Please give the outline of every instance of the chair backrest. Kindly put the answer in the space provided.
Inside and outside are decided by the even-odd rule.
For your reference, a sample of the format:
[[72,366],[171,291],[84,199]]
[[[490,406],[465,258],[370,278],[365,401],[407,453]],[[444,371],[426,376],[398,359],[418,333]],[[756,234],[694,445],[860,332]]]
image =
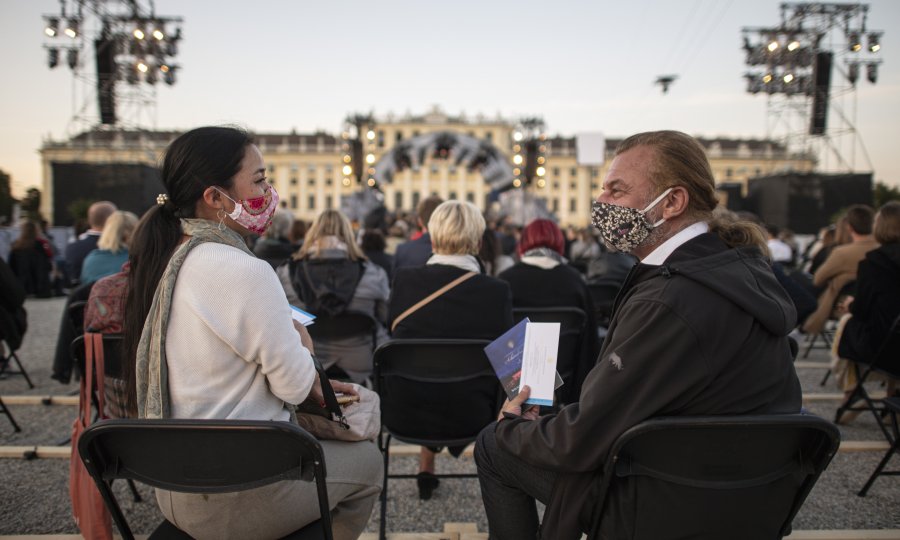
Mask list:
[[890,329],[873,361],[872,367],[874,370],[887,375],[892,378],[900,378],[900,315],[894,321]]
[[[104,371],[106,376],[120,378],[122,377],[122,365],[124,338],[122,334],[103,334],[104,354]],[[70,347],[71,352],[74,363],[82,373],[84,373],[85,361],[86,355],[84,341],[84,336],[80,335],[73,340]]]
[[240,491],[262,486],[282,480],[316,481],[322,522],[327,538],[331,539],[331,520],[325,481],[326,471],[322,447],[314,437],[295,424],[274,421],[169,419],[165,420],[115,420],[97,421],[83,432],[78,443],[78,451],[89,473],[94,479],[122,535],[129,538],[131,532],[109,485],[113,479],[131,479],[165,490],[193,493],[218,493]]
[[560,333],[557,362],[557,370],[565,384],[560,388],[558,397],[562,403],[569,403],[577,400],[580,390],[577,379],[584,341],[584,332],[595,332],[596,329],[586,329],[586,315],[583,310],[575,307],[558,306],[560,307],[519,307],[513,308],[513,320],[517,323],[527,317],[532,322],[560,322]]
[[368,314],[350,310],[346,310],[342,314],[332,317],[325,315],[317,315],[313,325],[306,327],[313,339],[338,340],[350,337],[361,336],[371,337],[373,350],[375,345],[376,322],[374,318]]
[[[840,432],[833,424],[811,414],[699,417],[667,417],[648,420],[624,432],[613,445],[604,468],[600,489],[600,500],[595,509],[593,539],[601,530],[608,531],[628,521],[635,529],[628,532],[630,539],[670,538],[672,530],[685,538],[780,538],[790,532],[791,522],[811,489],[836,452],[840,441]],[[619,519],[623,513],[636,513],[634,520]]]
[[596,320],[598,325],[604,327],[608,327],[611,319],[615,299],[623,283],[616,281],[597,280],[588,282],[588,288],[591,295],[594,306]]
[[78,300],[76,301],[71,301],[68,306],[67,311],[67,315],[77,334],[83,333],[84,319],[87,301]]
[[495,419],[504,395],[498,379],[484,353],[484,347],[491,341],[470,339],[395,339],[382,344],[374,353],[374,373],[375,387],[380,396],[382,425],[392,436],[409,443],[433,446],[460,446],[473,441],[483,427]]

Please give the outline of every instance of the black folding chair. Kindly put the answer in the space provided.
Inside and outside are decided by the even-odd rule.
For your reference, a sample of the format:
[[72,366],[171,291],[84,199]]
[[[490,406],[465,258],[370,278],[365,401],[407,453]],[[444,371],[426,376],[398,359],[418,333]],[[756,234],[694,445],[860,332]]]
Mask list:
[[13,426],[15,432],[20,432],[21,428],[19,427],[7,406],[0,397],[0,412],[6,415]]
[[[123,334],[103,334],[104,364],[105,378],[122,378]],[[75,338],[70,346],[74,365],[83,375],[85,371],[86,353],[83,334]],[[95,410],[93,421],[97,421],[103,412],[100,408],[99,399],[96,393],[97,387],[93,386],[95,391],[91,397],[92,404]],[[127,482],[135,502],[140,502],[142,499],[138,490],[132,480],[128,479]],[[60,443],[61,445],[70,443],[71,437]],[[108,380],[105,384],[113,384]]]
[[[873,373],[880,374],[895,379],[900,379],[900,317],[897,317],[892,325],[890,330],[871,363],[855,361],[851,364],[856,376],[856,385],[849,396],[836,411],[834,422],[839,421],[844,412],[851,411],[871,411],[875,418],[885,437],[889,442],[893,442],[894,437],[882,421],[881,415],[885,411],[883,405],[879,407],[880,400],[873,399],[865,387],[866,382]],[[865,403],[861,405],[853,405],[861,399]]]
[[[0,328],[0,339],[5,345],[4,354],[0,355],[0,379],[10,375],[22,375],[31,390],[34,385],[7,337],[3,333],[2,325]],[[16,367],[10,367],[14,361]]]
[[[370,342],[370,352],[374,352],[376,341],[377,323],[373,317],[368,314],[351,310],[347,310],[335,317],[325,315],[318,315],[313,324],[306,328],[315,342],[319,340],[336,341],[357,337],[362,337]],[[330,378],[346,380],[350,377],[336,365],[332,365],[326,371]]]
[[[635,529],[626,533],[635,540],[677,538],[712,539],[779,539],[791,532],[791,522],[817,480],[836,452],[840,441],[839,429],[829,422],[813,415],[781,415],[694,417],[669,417],[650,419],[624,432],[613,445],[605,465],[599,488],[600,498],[594,512],[591,538],[598,538],[601,530],[613,538],[626,532],[621,530],[609,531],[629,522]],[[633,514],[633,520],[624,517]]]
[[605,280],[588,281],[588,288],[593,301],[595,312],[595,318],[599,327],[607,328],[610,323],[615,299],[622,285],[622,282]]
[[898,416],[900,416],[900,397],[891,397],[885,399],[883,402],[885,409],[890,414],[894,437],[893,442],[889,442],[890,446],[883,458],[858,494],[861,497],[865,497],[874,482],[878,476],[900,476],[900,470],[884,470],[887,464],[894,454],[900,454],[900,425],[898,425]]
[[[583,310],[575,307],[517,307],[512,309],[514,322],[517,323],[527,317],[531,322],[560,322],[560,332],[557,359],[557,371],[565,383],[557,391],[557,404],[566,404],[577,401],[580,391],[580,385],[578,380],[578,374],[587,372],[591,368],[586,366],[579,370],[579,364],[582,359],[582,346],[584,342],[584,332],[595,330],[586,328],[586,315]],[[596,360],[592,357],[591,362]]]
[[[394,339],[383,344],[375,351],[374,364],[375,387],[381,398],[381,412],[382,432],[379,436],[378,445],[383,454],[384,478],[380,501],[380,539],[386,539],[386,510],[389,478],[417,478],[414,474],[389,474],[390,442],[393,437],[407,443],[429,447],[461,447],[472,443],[482,428],[496,419],[504,394],[497,377],[484,353],[484,347],[491,341],[470,339]],[[444,478],[470,478],[478,476],[473,474],[435,474]]]
[[[326,472],[323,452],[318,440],[298,426],[287,422],[261,421],[171,419],[167,420],[134,420],[114,419],[101,421],[88,427],[79,438],[78,450],[87,470],[94,480],[123,538],[131,540],[134,536],[111,489],[111,481],[122,478],[136,480],[157,488],[178,492],[197,493],[220,493],[240,491],[263,486],[282,480],[316,481],[321,518],[286,537],[291,540],[332,539],[332,526],[325,480]],[[149,538],[191,538],[166,520],[155,529]]]

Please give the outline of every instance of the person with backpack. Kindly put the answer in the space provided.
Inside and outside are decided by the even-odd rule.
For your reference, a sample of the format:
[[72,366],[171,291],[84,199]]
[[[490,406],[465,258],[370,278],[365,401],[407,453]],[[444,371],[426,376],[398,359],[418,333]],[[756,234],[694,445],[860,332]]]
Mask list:
[[[376,319],[376,335],[360,335],[329,339],[320,337],[315,340],[316,355],[326,370],[336,367],[345,373],[353,382],[362,383],[372,374],[372,350],[386,339],[387,301],[390,294],[388,277],[384,269],[370,261],[357,244],[349,220],[337,210],[325,210],[317,218],[308,231],[301,247],[288,262],[276,269],[290,303],[319,317],[337,317],[349,311],[363,313]],[[373,347],[372,339],[377,340]]]

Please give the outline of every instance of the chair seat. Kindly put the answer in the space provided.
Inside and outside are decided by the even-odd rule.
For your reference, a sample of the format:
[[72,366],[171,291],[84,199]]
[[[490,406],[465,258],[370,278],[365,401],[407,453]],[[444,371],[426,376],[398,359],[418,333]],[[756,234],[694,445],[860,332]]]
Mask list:
[[[167,520],[164,520],[151,534],[147,540],[192,540],[192,537]],[[324,533],[321,520],[317,520],[282,538],[282,540],[319,540],[324,537]]]

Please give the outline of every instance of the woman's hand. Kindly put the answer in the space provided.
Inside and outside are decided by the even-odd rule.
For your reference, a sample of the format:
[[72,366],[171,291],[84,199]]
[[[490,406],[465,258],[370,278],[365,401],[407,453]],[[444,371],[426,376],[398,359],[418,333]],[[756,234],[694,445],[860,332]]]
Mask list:
[[300,334],[301,340],[302,345],[309,350],[310,354],[314,354],[314,348],[313,341],[305,326],[296,321],[292,319],[292,322],[296,331]]
[[526,385],[521,388],[519,392],[513,400],[505,402],[498,416],[498,421],[505,419],[504,413],[509,413],[528,420],[534,420],[538,418],[539,411],[539,407],[532,405],[528,406],[523,409],[523,405],[530,395],[530,387]]
[[356,388],[350,383],[334,380],[329,381],[335,393],[342,393],[346,395],[350,395],[354,396],[358,395]]

